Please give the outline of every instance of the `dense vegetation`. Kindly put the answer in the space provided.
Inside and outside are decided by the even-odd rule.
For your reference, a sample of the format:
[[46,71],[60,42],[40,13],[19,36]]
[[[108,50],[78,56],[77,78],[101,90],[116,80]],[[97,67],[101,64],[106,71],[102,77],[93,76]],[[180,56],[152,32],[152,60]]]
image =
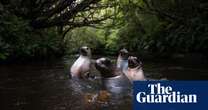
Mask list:
[[100,0],[39,0],[4,0],[0,2],[0,26],[1,24],[0,31],[0,60],[17,59],[39,58],[43,59],[48,58],[54,56],[56,57],[64,55],[66,48],[65,42],[64,41],[64,37],[67,32],[77,27],[88,26],[92,26],[95,24],[101,23],[104,20],[112,18],[115,12],[111,8],[116,3],[103,0],[101,3]]
[[0,59],[23,58],[44,58],[54,56],[56,57],[76,52],[77,48],[83,45],[88,45],[94,49],[96,54],[115,54],[119,48],[125,47],[138,54],[149,54],[163,56],[168,56],[174,53],[200,53],[208,56],[208,1],[204,0],[26,0],[5,0],[0,2]]
[[145,50],[161,54],[182,53],[189,53],[187,52],[196,53],[206,53],[208,48],[208,35],[207,37],[208,31],[208,2],[204,0],[145,0],[140,0],[133,2],[123,6],[125,10],[125,8],[129,9],[123,12],[128,13],[125,17],[127,22],[123,28],[119,30],[120,41],[122,42],[129,41],[124,45],[133,50],[138,50],[142,51]]

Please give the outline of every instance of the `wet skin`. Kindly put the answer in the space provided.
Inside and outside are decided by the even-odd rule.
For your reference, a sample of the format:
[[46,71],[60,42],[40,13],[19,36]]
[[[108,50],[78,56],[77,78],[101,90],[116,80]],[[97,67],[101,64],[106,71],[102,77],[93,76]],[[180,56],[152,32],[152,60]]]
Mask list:
[[127,76],[130,81],[132,81],[145,80],[145,77],[143,72],[142,65],[141,61],[136,57],[130,56],[128,59],[128,72]]
[[111,92],[116,93],[121,93],[125,91],[131,87],[131,85],[128,79],[124,74],[124,73],[115,67],[110,60],[111,59],[105,58],[101,58],[97,60],[96,59],[96,63],[95,65],[99,72],[101,73],[102,81],[103,88],[106,89]]
[[117,60],[117,68],[120,69],[123,73],[127,74],[128,64],[128,57],[129,53],[128,52],[126,49],[121,49],[119,52],[119,54]]
[[80,55],[79,57],[74,63],[71,67],[70,73],[71,73],[72,78],[83,79],[85,79],[88,75],[90,73],[91,65],[92,67],[91,56],[91,49],[88,47],[84,46],[80,48]]

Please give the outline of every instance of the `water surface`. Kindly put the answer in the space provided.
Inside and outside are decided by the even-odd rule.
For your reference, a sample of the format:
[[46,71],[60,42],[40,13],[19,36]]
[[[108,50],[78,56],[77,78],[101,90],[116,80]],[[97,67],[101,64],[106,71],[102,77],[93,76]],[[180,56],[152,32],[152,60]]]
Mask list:
[[[93,81],[89,81],[77,82],[73,80],[69,79],[68,75],[70,66],[75,59],[63,59],[49,62],[35,62],[37,63],[30,62],[22,64],[18,64],[2,65],[0,67],[0,105],[1,110],[88,110],[86,109],[93,110],[128,110],[132,109],[132,101],[131,90],[128,94],[121,95],[110,94],[110,101],[104,103],[92,102],[86,103],[86,97],[87,101],[98,94],[100,89],[100,84],[99,80]],[[146,76],[151,79],[160,79],[181,80],[185,80],[196,79],[194,80],[208,79],[208,70],[207,66],[203,65],[187,65],[179,63],[163,62],[144,62],[144,71]]]

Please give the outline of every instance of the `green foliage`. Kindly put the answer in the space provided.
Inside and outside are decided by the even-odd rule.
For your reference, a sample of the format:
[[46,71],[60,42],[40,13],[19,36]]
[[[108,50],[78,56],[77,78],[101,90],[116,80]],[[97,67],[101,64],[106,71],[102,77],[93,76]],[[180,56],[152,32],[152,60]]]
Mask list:
[[[65,2],[54,1],[48,2],[48,4],[39,9],[39,1],[32,1],[24,2],[20,0],[17,4],[13,2],[0,2],[0,59],[35,57],[46,57],[62,55],[66,49],[68,54],[77,52],[78,48],[84,45],[86,45],[93,48],[94,54],[115,54],[119,49],[124,47],[139,54],[149,52],[158,55],[177,53],[187,53],[191,52],[195,53],[204,53],[208,55],[208,20],[208,2],[204,0],[114,0],[116,1],[105,0],[97,1],[93,3],[89,1],[81,1],[86,8],[79,9],[79,7],[75,7],[77,11],[71,16],[63,17],[65,16],[59,16],[61,10],[64,10]],[[50,10],[50,6],[57,3],[58,3],[56,7]],[[64,38],[63,32],[67,32],[69,29],[73,29],[68,32]],[[71,13],[69,11],[64,11],[63,14]],[[40,27],[43,29],[35,29],[32,27]],[[31,4],[31,3],[35,2],[35,5]],[[73,6],[73,3],[68,4]],[[82,27],[84,26],[91,26],[89,27]],[[57,27],[51,27],[53,26],[59,26]],[[41,14],[40,12],[45,12]]]
[[0,59],[5,60],[8,58],[21,58],[21,59],[33,57],[51,57],[46,55],[54,55],[60,53],[57,51],[60,51],[61,37],[57,34],[56,30],[52,28],[50,29],[39,30],[35,30],[31,27],[30,26],[28,21],[22,18],[8,12],[3,14],[4,15],[0,15],[0,26],[1,24],[0,31]]
[[[118,16],[123,19],[115,19],[115,22],[121,22],[120,26],[117,26],[117,28],[107,28],[101,30],[103,31],[93,29],[93,35],[89,32],[87,36],[98,36],[95,38],[102,39],[98,42],[102,42],[102,48],[104,44],[105,50],[111,53],[115,53],[118,49],[123,47],[127,48],[131,51],[138,53],[150,52],[156,55],[168,55],[174,53],[187,53],[191,52],[195,53],[207,53],[208,46],[207,33],[208,35],[207,9],[208,3],[204,1],[188,0],[156,0],[136,0],[132,1],[126,0],[122,0],[119,4],[119,8],[121,12]],[[74,36],[80,37],[84,40],[84,37],[81,37],[82,36],[77,34],[80,32],[75,32]],[[99,48],[96,45],[95,48]],[[97,32],[103,33],[101,34]]]
[[97,49],[103,47],[104,43],[104,39],[102,37],[102,33],[96,32],[97,31],[96,29],[83,27],[84,28],[77,28],[69,32],[68,33],[65,38],[65,41],[67,45],[67,52],[68,54],[77,52],[80,47],[84,45],[96,50]]
[[208,2],[202,1],[203,0],[198,1],[194,0],[156,0],[158,1],[152,0],[136,0],[132,2],[126,2],[121,5],[124,15],[125,22],[126,25],[119,30],[118,37],[118,43],[121,47],[123,46],[135,51],[140,52],[148,51],[156,54],[173,53],[178,53],[176,52],[183,53],[192,52],[207,53],[208,45],[207,35],[208,33],[207,10]]

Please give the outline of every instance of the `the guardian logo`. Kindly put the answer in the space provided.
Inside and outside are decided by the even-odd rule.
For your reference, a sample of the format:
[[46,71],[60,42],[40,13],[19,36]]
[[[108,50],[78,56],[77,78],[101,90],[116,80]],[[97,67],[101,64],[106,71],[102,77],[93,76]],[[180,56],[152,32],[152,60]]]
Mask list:
[[163,86],[159,83],[155,84],[149,84],[147,85],[148,91],[149,92],[138,92],[136,95],[136,100],[140,103],[197,103],[197,95],[195,94],[188,94],[182,93],[179,91],[174,91],[172,87],[170,86]]

